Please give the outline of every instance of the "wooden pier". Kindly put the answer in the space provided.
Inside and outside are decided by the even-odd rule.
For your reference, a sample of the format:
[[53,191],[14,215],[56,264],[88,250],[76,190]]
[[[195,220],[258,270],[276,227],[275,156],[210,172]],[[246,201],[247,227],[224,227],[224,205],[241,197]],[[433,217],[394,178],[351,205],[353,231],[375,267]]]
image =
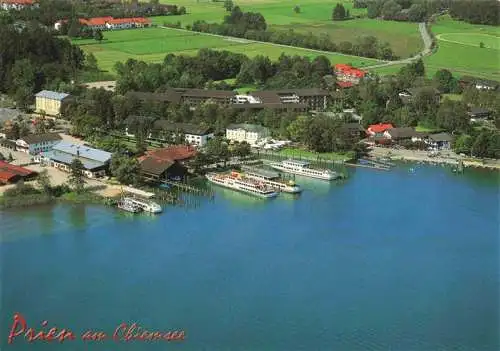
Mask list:
[[391,168],[387,166],[363,164],[345,163],[345,166],[353,167],[366,168],[378,170],[389,171],[391,170]]

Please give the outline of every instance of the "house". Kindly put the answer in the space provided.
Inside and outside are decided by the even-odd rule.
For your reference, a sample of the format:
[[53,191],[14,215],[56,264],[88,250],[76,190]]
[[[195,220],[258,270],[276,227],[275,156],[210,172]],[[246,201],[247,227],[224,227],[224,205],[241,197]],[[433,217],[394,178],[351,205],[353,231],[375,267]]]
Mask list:
[[14,165],[0,160],[0,184],[10,184],[15,183],[21,180],[27,181],[32,179],[37,176],[37,172],[32,171],[26,168]]
[[270,136],[269,130],[263,126],[250,124],[232,124],[227,127],[226,132],[226,138],[231,141],[236,141],[240,142],[245,141],[250,145],[254,145],[260,140]]
[[350,87],[354,85],[359,84],[360,80],[366,77],[367,72],[353,67],[353,66],[346,64],[334,64],[334,70],[337,80],[337,85],[342,88]]
[[128,92],[125,97],[131,97],[146,102],[162,102],[172,104],[181,104],[183,103],[188,105],[193,109],[203,103],[209,102],[222,105],[229,105],[233,102],[233,98],[237,95],[232,91],[223,91],[199,89],[182,89],[176,88],[174,89],[168,89],[162,93],[136,92]]
[[471,122],[485,121],[486,120],[491,117],[491,111],[488,109],[483,108],[479,107],[472,107],[468,113]]
[[403,103],[406,104],[412,102],[415,97],[420,93],[424,93],[428,92],[433,94],[435,99],[436,103],[440,103],[441,93],[438,89],[427,87],[418,87],[416,88],[411,88],[401,91],[398,95]]
[[46,133],[42,134],[31,134],[16,140],[16,150],[24,152],[33,155],[39,154],[41,152],[45,152],[49,151],[58,143],[62,140],[61,136],[57,133]]
[[459,83],[462,88],[463,88],[471,86],[479,90],[496,90],[499,88],[500,84],[498,81],[484,79],[470,76],[463,76],[459,79]]
[[378,124],[370,125],[367,130],[366,132],[369,136],[376,137],[384,137],[384,132],[390,129],[394,128],[392,124],[388,123],[380,123]]
[[451,148],[451,143],[453,139],[453,138],[450,134],[446,133],[436,133],[438,134],[433,134],[429,136],[428,144],[433,148],[439,150],[447,150]]
[[196,145],[201,147],[205,146],[208,141],[209,140],[214,137],[213,130],[209,127],[202,127],[194,124],[186,123],[175,123],[165,120],[158,120],[154,122],[151,137],[157,139],[164,140],[162,141],[168,140],[168,136],[174,137],[178,134],[183,134],[186,142],[191,145]]
[[165,148],[147,152],[145,156],[139,158],[139,163],[141,176],[150,180],[160,180],[172,178],[177,179],[186,177],[187,169],[182,163],[190,159],[196,155],[196,150],[189,146],[174,146]]
[[[91,30],[102,30],[100,31],[109,30],[125,29],[136,28],[142,28],[151,26],[151,20],[147,18],[142,17],[124,18],[114,18],[110,16],[104,17],[98,17],[86,19],[84,18],[77,19],[82,27],[85,27]],[[69,22],[66,20],[58,20],[54,25],[54,30],[59,30],[63,24]]]
[[0,0],[0,9],[8,11],[9,10],[20,10],[24,8],[31,7],[35,7],[33,8],[39,7],[39,3],[33,0]]
[[35,93],[35,104],[37,113],[44,113],[48,115],[55,116],[59,116],[63,105],[71,95],[65,93],[61,93],[45,90]]
[[279,103],[286,104],[305,104],[308,110],[321,111],[325,110],[328,107],[330,94],[326,90],[315,88],[310,88],[308,89],[287,89],[271,91],[255,91],[250,94],[253,97],[258,99],[263,103],[275,104]]
[[70,167],[74,159],[78,159],[82,162],[84,169],[83,174],[89,178],[96,178],[105,176],[111,159],[112,154],[102,150],[92,148],[82,145],[77,145],[64,141],[62,141],[53,146],[52,151],[44,152],[34,157],[35,162],[46,164],[64,171],[68,172],[72,169]]
[[396,142],[404,140],[411,140],[412,142],[423,141],[423,139],[426,135],[425,133],[417,132],[414,128],[410,127],[402,127],[400,128],[393,128],[386,130],[383,134],[384,137],[388,139]]

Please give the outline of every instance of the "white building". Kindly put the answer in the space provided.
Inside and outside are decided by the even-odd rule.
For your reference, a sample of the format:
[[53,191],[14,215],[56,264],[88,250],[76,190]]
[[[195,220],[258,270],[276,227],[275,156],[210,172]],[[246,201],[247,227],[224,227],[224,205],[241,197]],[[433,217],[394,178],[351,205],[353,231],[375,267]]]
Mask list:
[[[214,137],[214,133],[210,127],[204,127],[188,123],[175,123],[165,120],[158,120],[154,122],[152,130],[148,137],[148,138],[161,141],[166,141],[179,135],[184,135],[184,139],[187,144],[202,147],[206,145],[208,141]],[[126,132],[126,136],[135,136],[129,132],[127,127]]]
[[232,103],[237,104],[260,104],[262,103],[262,99],[260,99],[251,95],[237,95],[233,97],[232,102]]
[[62,139],[60,135],[56,133],[46,133],[44,134],[32,134],[21,138],[16,141],[16,150],[19,151],[25,152],[29,154],[34,155],[44,152],[50,151],[53,147],[55,145],[61,141]]
[[0,9],[8,11],[9,10],[20,10],[27,7],[38,7],[39,5],[38,3],[32,0],[0,0]]
[[231,141],[236,141],[240,142],[245,141],[251,145],[255,145],[258,141],[262,139],[267,138],[270,134],[268,129],[264,127],[259,125],[245,124],[233,124],[228,126],[226,130],[226,138]]

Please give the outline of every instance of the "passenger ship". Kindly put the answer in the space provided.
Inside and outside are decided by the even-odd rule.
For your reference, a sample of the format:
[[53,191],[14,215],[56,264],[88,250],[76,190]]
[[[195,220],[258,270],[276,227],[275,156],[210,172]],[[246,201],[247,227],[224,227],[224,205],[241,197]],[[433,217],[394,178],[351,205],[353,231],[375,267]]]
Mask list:
[[232,174],[224,174],[210,173],[205,176],[211,182],[218,185],[239,191],[245,193],[256,196],[264,198],[271,198],[275,197],[279,194],[271,188],[265,185],[264,183],[242,177],[239,173],[235,172],[230,173]]
[[310,163],[305,161],[290,160],[286,160],[281,162],[273,162],[269,164],[272,168],[283,171],[289,173],[325,180],[331,180],[339,178],[339,174],[333,171],[326,169],[318,169],[310,168]]
[[242,166],[242,170],[244,171],[244,176],[248,178],[263,182],[265,184],[277,190],[282,192],[293,193],[300,193],[302,190],[300,186],[296,185],[294,181],[286,181],[281,179],[279,174],[275,172],[269,171],[262,169],[246,166]]

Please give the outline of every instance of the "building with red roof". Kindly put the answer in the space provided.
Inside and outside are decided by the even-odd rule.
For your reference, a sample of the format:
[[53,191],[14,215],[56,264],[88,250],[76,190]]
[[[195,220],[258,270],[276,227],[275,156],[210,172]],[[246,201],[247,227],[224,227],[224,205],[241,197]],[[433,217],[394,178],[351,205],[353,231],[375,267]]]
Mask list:
[[[149,27],[151,24],[151,20],[147,18],[142,17],[122,18],[114,18],[110,16],[104,17],[98,17],[86,19],[81,17],[78,22],[83,26],[93,30],[110,30],[123,29],[138,28]],[[67,20],[59,20],[54,25],[55,30],[59,30],[63,23],[67,23]]]
[[374,124],[369,126],[367,130],[367,134],[370,136],[376,137],[380,137],[384,136],[384,132],[385,132],[390,129],[394,128],[392,124],[388,123],[380,123],[378,124]]
[[28,180],[34,178],[37,174],[37,173],[28,169],[8,163],[4,161],[0,161],[0,184],[14,183],[20,180]]
[[178,145],[147,152],[145,156],[139,158],[139,163],[141,171],[141,175],[146,178],[153,180],[158,180],[171,178],[175,178],[177,179],[185,177],[187,173],[187,168],[181,163],[195,156],[197,152],[195,148],[191,146],[182,145]]
[[38,2],[37,2],[33,0],[0,0],[0,9],[7,10],[20,10],[27,7],[39,7]]
[[365,71],[358,69],[346,64],[336,64],[334,67],[335,74],[337,78],[337,83],[341,88],[350,87],[356,84],[358,84],[361,79],[365,77],[367,73]]

